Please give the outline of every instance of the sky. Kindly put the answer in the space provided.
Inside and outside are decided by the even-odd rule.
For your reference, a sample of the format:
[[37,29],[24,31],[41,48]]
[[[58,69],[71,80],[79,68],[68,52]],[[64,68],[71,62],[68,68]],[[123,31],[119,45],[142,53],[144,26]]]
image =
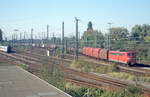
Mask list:
[[[150,0],[0,0],[0,13],[1,11],[0,18],[0,28],[2,29],[5,34],[5,36],[11,36],[11,34],[15,33],[19,34],[21,31],[21,33],[26,32],[27,35],[28,33],[28,38],[32,27],[34,29],[34,33],[38,38],[41,34],[41,32],[46,32],[46,25],[49,24],[50,28],[50,38],[54,32],[55,36],[61,37],[61,33],[62,21],[64,21],[65,25],[65,36],[71,36],[75,35],[75,17],[76,17],[80,20],[79,23],[79,31],[82,35],[87,28],[87,22],[92,21],[94,29],[102,31],[103,33],[107,33],[109,27],[108,22],[114,23],[110,26],[115,27],[123,27],[128,28],[129,32],[133,26],[137,24],[150,24],[150,8],[149,3],[150,5]],[[14,29],[19,29],[19,31],[14,31]]]

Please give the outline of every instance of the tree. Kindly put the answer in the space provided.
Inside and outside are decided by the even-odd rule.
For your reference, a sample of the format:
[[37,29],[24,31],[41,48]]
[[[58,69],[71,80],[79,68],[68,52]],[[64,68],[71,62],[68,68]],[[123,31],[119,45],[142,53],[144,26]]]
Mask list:
[[141,27],[142,31],[141,34],[142,38],[146,37],[146,36],[150,35],[150,25],[147,24],[143,24]]
[[142,32],[142,30],[140,26],[141,25],[136,25],[132,28],[131,35],[134,39],[138,40],[141,32]]
[[4,41],[3,40],[3,36],[2,35],[3,33],[1,29],[0,30],[0,42]]
[[[133,40],[138,40],[143,41],[146,36],[150,36],[150,25],[146,24],[142,24],[144,25],[136,25],[132,28],[131,32],[131,36],[135,39]],[[148,38],[147,37],[147,39],[148,39]]]
[[146,35],[148,36],[144,37],[144,39],[146,42],[150,42],[150,35]]
[[87,30],[93,30],[92,22],[90,21],[89,21]]
[[99,47],[103,47],[104,36],[101,31],[95,30],[93,30],[92,24],[91,20],[88,24],[87,31],[84,31],[84,33],[82,37],[82,41],[81,39],[82,43],[84,43],[84,46],[90,46]]
[[129,34],[128,29],[127,29],[123,27],[114,27],[109,29],[108,28],[109,32],[105,35],[105,40],[107,40],[105,43],[105,48],[109,48],[110,46],[110,49],[119,49],[124,50],[124,43],[127,39],[128,41],[128,38]]
[[128,37],[129,33],[127,29],[123,27],[117,27],[115,28],[110,28],[109,31],[108,35],[112,38],[116,40],[124,39]]

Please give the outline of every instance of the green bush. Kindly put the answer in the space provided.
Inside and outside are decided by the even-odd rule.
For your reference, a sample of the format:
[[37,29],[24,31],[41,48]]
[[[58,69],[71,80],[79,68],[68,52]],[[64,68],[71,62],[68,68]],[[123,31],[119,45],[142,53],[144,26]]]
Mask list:
[[57,47],[56,51],[57,55],[61,55],[62,53],[62,48],[61,47]]
[[128,86],[127,91],[132,94],[136,94],[139,95],[143,94],[143,93],[142,89],[135,86]]
[[109,71],[112,72],[119,72],[120,70],[120,68],[115,64],[111,64],[111,66],[109,66]]
[[22,63],[20,63],[19,66],[25,70],[28,70],[30,68],[28,66]]

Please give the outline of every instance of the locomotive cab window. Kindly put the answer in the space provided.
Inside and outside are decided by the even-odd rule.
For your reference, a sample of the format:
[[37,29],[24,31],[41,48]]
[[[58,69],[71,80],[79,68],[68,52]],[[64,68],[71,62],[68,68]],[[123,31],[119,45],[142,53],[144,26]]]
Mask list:
[[126,55],[130,56],[132,54],[129,53]]
[[132,52],[132,56],[135,56],[137,54],[133,53]]

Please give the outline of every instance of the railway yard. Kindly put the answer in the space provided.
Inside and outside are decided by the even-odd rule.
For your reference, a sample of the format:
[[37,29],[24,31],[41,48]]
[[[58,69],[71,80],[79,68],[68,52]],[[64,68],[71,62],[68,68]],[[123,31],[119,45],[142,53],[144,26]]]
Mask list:
[[150,0],[94,0],[82,0],[32,0],[1,0],[0,37],[0,97],[150,97],[150,21],[150,17],[149,8]]
[[[40,77],[39,72],[39,68],[44,65],[47,69],[49,72],[53,72],[54,64],[58,70],[65,72],[64,77],[64,79],[68,82],[70,82],[81,86],[88,87],[102,88],[108,90],[115,91],[119,91],[124,89],[130,86],[135,86],[141,89],[145,93],[142,95],[149,97],[150,95],[150,86],[149,84],[150,82],[144,82],[136,80],[134,81],[121,80],[119,79],[104,73],[94,71],[93,69],[92,71],[90,70],[88,71],[84,69],[70,66],[70,64],[73,64],[73,60],[74,58],[73,54],[66,54],[65,53],[64,58],[62,58],[58,56],[46,56],[46,49],[40,48],[33,48],[26,50],[19,50],[14,48],[14,52],[12,53],[10,53],[0,52],[0,61],[11,64],[17,65],[22,64],[29,68],[27,70],[37,76]],[[122,72],[130,74],[136,76],[146,77],[149,78],[150,76],[150,68],[148,67],[130,67],[119,65],[116,67],[119,68],[119,72]],[[99,68],[105,68],[110,67],[110,65],[111,63],[100,60],[90,58],[86,56],[80,55],[79,58],[80,59],[87,63],[92,64],[92,66]]]

